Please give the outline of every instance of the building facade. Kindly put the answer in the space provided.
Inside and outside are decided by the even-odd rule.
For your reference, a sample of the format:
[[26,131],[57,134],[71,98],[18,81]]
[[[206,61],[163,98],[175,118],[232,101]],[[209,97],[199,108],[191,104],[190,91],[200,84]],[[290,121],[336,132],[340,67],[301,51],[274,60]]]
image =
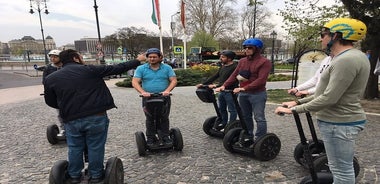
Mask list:
[[[44,55],[44,47],[43,40],[41,39],[34,39],[33,37],[29,36],[24,36],[23,38],[19,39],[12,40],[8,42],[10,55],[18,56],[23,55],[26,51],[30,51],[30,53],[37,55]],[[51,36],[47,36],[45,40],[46,50],[48,52],[53,49],[56,49],[56,44],[54,40]]]

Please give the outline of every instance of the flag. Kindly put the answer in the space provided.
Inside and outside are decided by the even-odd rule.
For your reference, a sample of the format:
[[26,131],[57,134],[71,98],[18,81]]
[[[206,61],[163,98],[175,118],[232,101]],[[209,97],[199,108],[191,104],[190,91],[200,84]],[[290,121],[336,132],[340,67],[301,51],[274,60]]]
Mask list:
[[159,0],[152,0],[153,11],[152,14],[151,19],[152,17],[152,22],[160,27],[161,27],[160,9],[159,4]]
[[182,0],[181,3],[181,12],[180,17],[183,28],[185,29],[185,4],[184,0]]

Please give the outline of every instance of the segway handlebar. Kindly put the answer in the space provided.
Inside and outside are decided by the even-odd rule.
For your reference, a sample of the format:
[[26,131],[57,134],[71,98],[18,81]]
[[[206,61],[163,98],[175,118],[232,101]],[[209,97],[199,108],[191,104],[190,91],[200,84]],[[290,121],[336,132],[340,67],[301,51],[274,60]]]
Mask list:
[[[161,93],[150,93],[150,97],[160,97],[164,95]],[[144,97],[144,96],[140,94],[139,97]],[[173,95],[171,94],[173,93],[169,93],[169,96]]]

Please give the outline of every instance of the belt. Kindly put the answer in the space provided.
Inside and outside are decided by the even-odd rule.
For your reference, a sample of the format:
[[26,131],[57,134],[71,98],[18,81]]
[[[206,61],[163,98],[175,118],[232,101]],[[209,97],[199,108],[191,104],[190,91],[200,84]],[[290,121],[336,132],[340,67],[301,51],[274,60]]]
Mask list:
[[107,115],[105,111],[103,112],[101,112],[94,115],[96,116],[103,116]]

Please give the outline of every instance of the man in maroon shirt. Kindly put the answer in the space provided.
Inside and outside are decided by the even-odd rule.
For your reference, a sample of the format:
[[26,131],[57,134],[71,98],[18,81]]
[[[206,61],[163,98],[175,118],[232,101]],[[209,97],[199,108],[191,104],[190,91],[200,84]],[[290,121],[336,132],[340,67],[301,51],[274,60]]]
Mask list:
[[[234,71],[224,84],[220,87],[215,90],[218,91],[223,91],[227,87],[233,84],[237,79],[240,83],[240,86],[232,91],[235,93],[239,93],[239,104],[242,110],[244,120],[248,129],[249,139],[253,140],[253,136],[255,136],[255,139],[259,138],[267,133],[267,124],[265,116],[265,106],[267,98],[266,87],[266,82],[272,67],[270,61],[261,55],[261,50],[263,47],[263,42],[259,39],[255,38],[251,38],[243,41],[243,46],[245,50],[246,57],[239,60],[237,68]],[[257,129],[254,135],[253,133],[253,117],[257,124]]]

